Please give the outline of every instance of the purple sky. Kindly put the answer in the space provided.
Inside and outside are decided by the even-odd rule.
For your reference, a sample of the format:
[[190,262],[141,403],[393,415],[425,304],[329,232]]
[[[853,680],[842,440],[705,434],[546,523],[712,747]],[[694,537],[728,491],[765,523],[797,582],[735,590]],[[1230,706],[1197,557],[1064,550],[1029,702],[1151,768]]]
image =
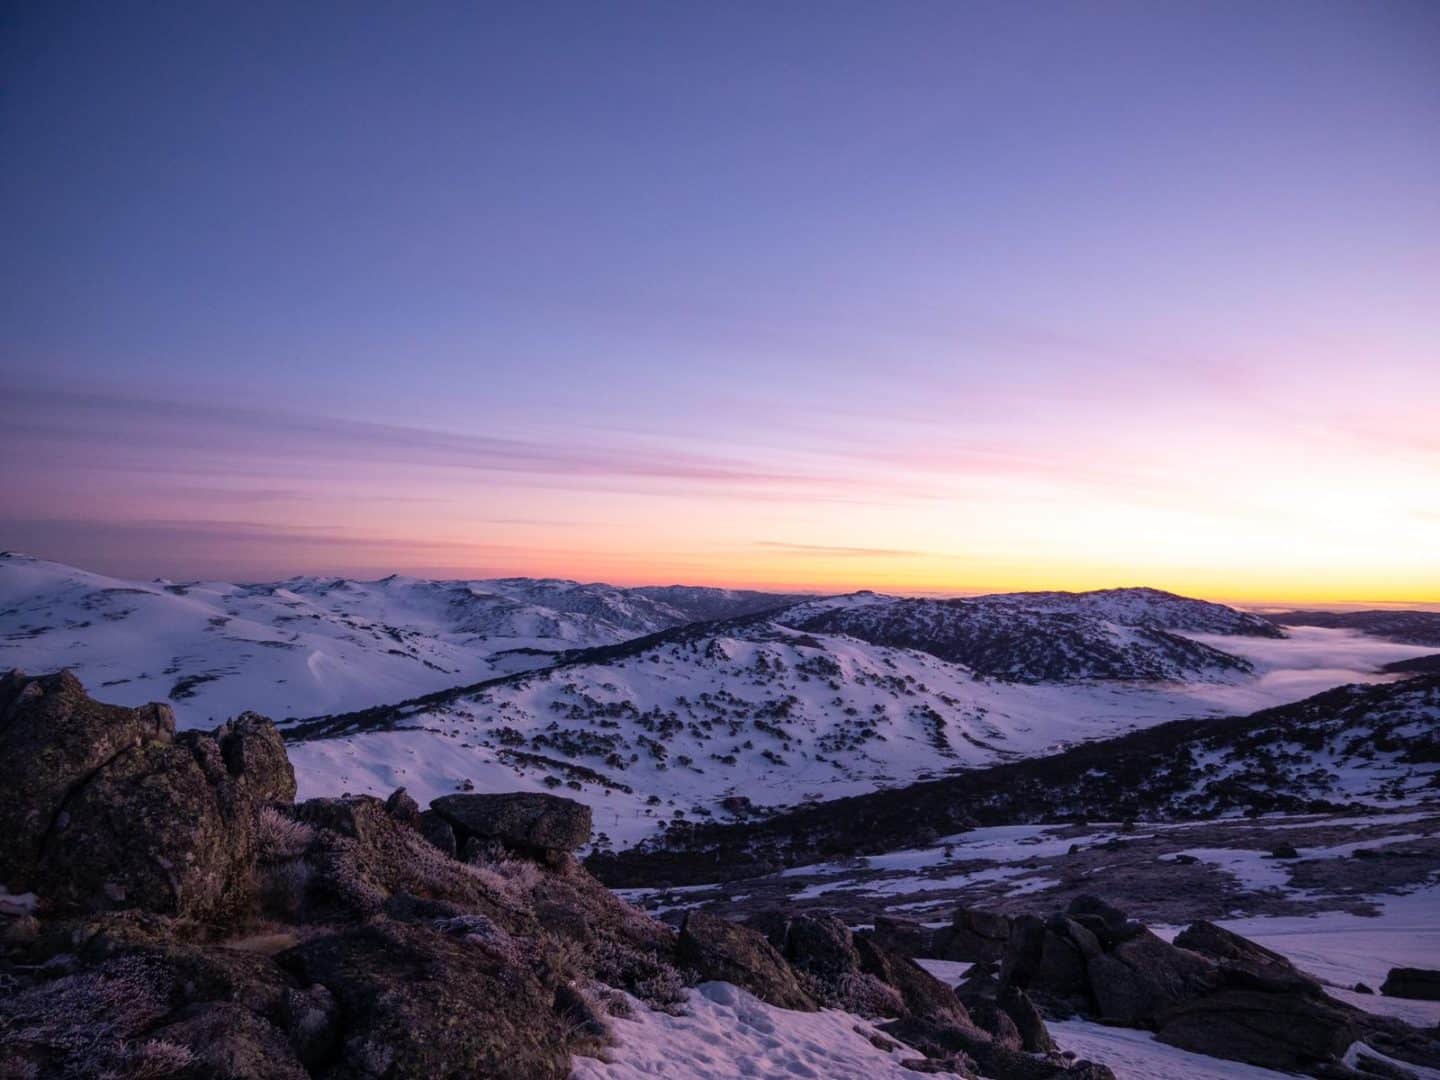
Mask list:
[[945,589],[1146,583],[1239,598],[1440,600],[1440,5],[1307,3],[270,4],[10,4],[1,36],[0,369],[6,387],[0,544],[125,575],[257,577],[299,572],[548,573],[594,578]]

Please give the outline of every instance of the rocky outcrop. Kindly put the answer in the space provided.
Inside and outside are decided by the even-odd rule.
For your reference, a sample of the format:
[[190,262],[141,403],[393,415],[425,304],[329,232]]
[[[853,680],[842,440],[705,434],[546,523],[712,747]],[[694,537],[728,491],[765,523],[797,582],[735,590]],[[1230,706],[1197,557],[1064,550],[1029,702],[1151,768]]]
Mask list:
[[[177,733],[164,706],[125,710],[91,701],[71,675],[32,679],[17,674],[0,679],[0,794],[7,889],[34,897],[8,906],[0,920],[0,1075],[34,1077],[300,1077],[564,1076],[573,1051],[593,1051],[609,1036],[586,988],[601,981],[671,1006],[684,988],[674,964],[674,932],[625,904],[572,864],[554,871],[510,860],[468,866],[444,854],[421,832],[422,816],[410,797],[318,799],[296,806],[294,776],[273,725],[248,713],[209,733]],[[566,833],[551,817],[526,837],[556,844]]]
[[1288,959],[1233,932],[1207,921],[1199,921],[1190,925],[1174,939],[1174,946],[1206,957],[1218,964],[1226,982],[1239,986],[1249,984],[1251,988],[1273,992],[1297,991],[1307,993],[1321,993],[1321,986],[1317,980],[1298,971]]
[[1074,1063],[1059,1056],[1039,1014],[1021,992],[1011,990],[1003,999],[996,994],[993,974],[989,993],[969,996],[951,989],[904,955],[889,948],[879,933],[853,933],[835,916],[770,911],[757,916],[751,923],[796,971],[806,992],[823,1006],[840,1008],[883,1021],[883,1031],[927,1054],[927,1067],[1002,1078],[1107,1077],[1110,1071],[1088,1062]]
[[1278,1070],[1328,1076],[1350,1075],[1340,1061],[1358,1039],[1394,1057],[1433,1067],[1440,1062],[1433,1040],[1395,1021],[1363,1013],[1327,996],[1317,981],[1296,970],[1287,959],[1211,922],[1193,923],[1170,944],[1094,897],[1079,897],[1066,911],[1043,920],[1030,915],[1015,918],[996,993],[1024,992],[1044,1009],[1062,1015],[1076,1012],[1110,1023],[1152,1029],[1158,1040],[1190,1051]]
[[589,806],[554,795],[530,793],[504,794],[459,794],[444,796],[433,801],[430,809],[452,826],[461,845],[468,838],[497,841],[512,852],[536,856],[553,863],[589,842],[592,828],[591,813]]

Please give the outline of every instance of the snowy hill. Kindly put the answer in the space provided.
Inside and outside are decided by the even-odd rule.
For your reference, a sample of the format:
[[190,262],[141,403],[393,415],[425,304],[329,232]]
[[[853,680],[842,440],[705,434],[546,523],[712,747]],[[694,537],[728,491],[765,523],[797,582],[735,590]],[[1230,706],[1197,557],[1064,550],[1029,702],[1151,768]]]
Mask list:
[[69,666],[103,699],[125,705],[168,699],[183,725],[199,725],[250,709],[280,718],[352,710],[550,663],[558,652],[623,641],[724,610],[749,611],[795,598],[715,589],[628,590],[556,580],[436,581],[394,576],[371,582],[305,576],[268,584],[141,582],[114,579],[23,555],[0,554],[0,667],[47,671]]
[[974,827],[1046,822],[1120,821],[1126,818],[1182,820],[1275,813],[1318,813],[1344,810],[1433,808],[1440,777],[1440,676],[1422,676],[1396,683],[1339,687],[1306,699],[1243,716],[1172,723],[1076,747],[1054,756],[1004,763],[956,777],[809,806],[753,824],[703,823],[700,828],[678,831],[618,857],[599,859],[605,881],[632,885],[661,881],[677,884],[749,876],[747,862],[773,866],[900,850]]
[[[1172,632],[1171,628],[1212,633],[1262,634],[1241,612],[1148,590],[1125,590],[1099,594],[1012,594],[966,600],[901,599],[875,596],[862,603],[804,605],[798,629],[849,635],[874,644],[917,649],[988,676],[1028,682],[1100,679],[1173,680],[1216,677],[1230,672],[1248,673],[1252,667],[1246,660]],[[1230,614],[1229,619],[1210,612],[1211,607]],[[1271,637],[1284,636],[1267,623]]]

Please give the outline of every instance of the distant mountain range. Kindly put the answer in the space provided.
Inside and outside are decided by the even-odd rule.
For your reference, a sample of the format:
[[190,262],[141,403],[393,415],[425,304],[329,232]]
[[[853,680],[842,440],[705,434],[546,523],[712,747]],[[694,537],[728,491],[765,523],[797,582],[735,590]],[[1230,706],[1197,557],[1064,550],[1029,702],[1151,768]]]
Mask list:
[[0,555],[0,665],[38,670],[71,667],[99,697],[124,705],[164,699],[174,704],[182,724],[202,724],[250,709],[281,718],[351,710],[548,663],[565,650],[615,643],[700,619],[743,614],[786,603],[795,597],[754,592],[684,586],[631,589],[546,579],[438,581],[396,576],[368,582],[339,578],[298,577],[266,584],[120,580],[8,551]]
[[1440,611],[1378,610],[1336,612],[1308,610],[1269,613],[1265,618],[1281,626],[1309,626],[1352,630],[1393,641],[1440,648]]

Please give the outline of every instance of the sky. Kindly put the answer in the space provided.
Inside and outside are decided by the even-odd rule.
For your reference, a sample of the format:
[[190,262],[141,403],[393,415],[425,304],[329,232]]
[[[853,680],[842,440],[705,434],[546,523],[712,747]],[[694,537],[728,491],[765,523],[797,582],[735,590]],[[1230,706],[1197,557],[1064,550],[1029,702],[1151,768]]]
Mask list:
[[0,545],[122,576],[254,580],[298,573],[563,576],[586,580],[940,593],[1146,584],[1225,600],[1440,601],[1440,6],[1426,2],[726,3],[261,3],[4,4],[0,13],[0,387]]

